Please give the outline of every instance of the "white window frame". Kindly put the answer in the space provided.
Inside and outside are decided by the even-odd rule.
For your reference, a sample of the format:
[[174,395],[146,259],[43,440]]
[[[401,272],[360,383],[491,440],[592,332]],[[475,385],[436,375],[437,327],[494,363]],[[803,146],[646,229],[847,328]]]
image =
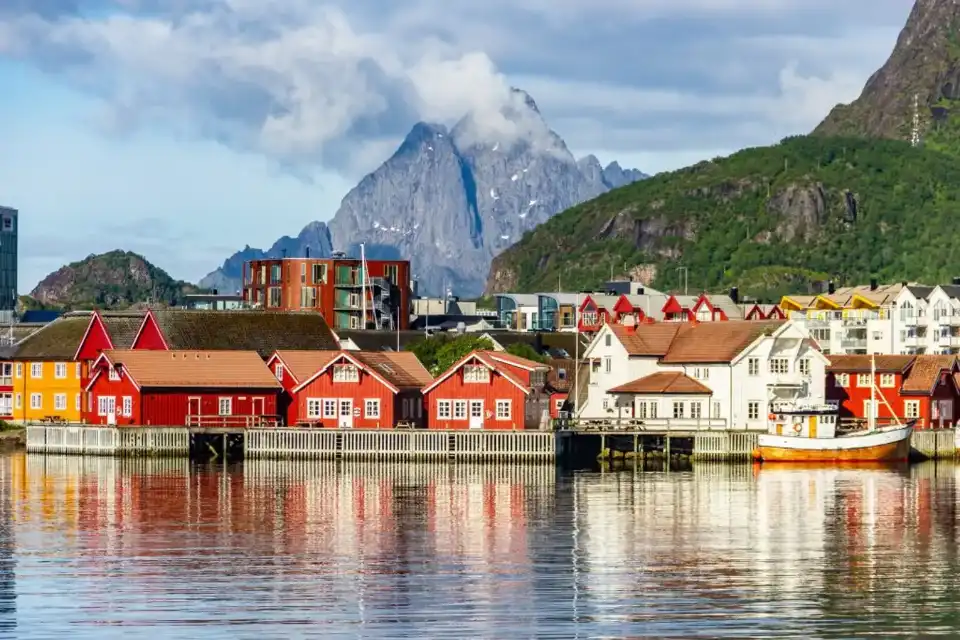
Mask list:
[[857,383],[857,387],[864,388],[869,388],[871,385],[871,375],[868,373],[858,373],[856,381]]
[[75,403],[75,410],[77,411],[81,411],[82,409],[82,393],[78,393],[76,394]]
[[904,410],[905,418],[911,419],[920,418],[920,400],[908,400],[904,402]]
[[789,358],[771,358],[768,362],[768,369],[771,374],[776,375],[785,375],[789,373]]
[[78,362],[75,365],[75,376],[78,380],[82,378],[82,363]]
[[42,363],[36,362],[31,363],[30,371],[30,375],[31,379],[42,379]]
[[684,405],[685,403],[681,400],[674,400],[672,403],[672,419],[684,419]]
[[67,363],[56,362],[55,365],[55,379],[67,379]]
[[15,408],[18,409],[22,409],[22,394],[18,392],[18,393],[15,394]]
[[31,410],[42,410],[42,393],[35,392],[30,394],[30,406]]
[[749,357],[748,360],[748,376],[759,376],[759,371],[760,359],[757,357]]
[[338,383],[354,383],[359,382],[359,370],[357,366],[351,363],[347,364],[338,364],[333,366],[333,382]]
[[233,407],[232,403],[233,397],[218,397],[218,416],[229,416],[233,415],[232,409]]
[[495,404],[496,410],[495,416],[498,421],[510,420],[512,413],[512,401],[508,399],[498,399]]
[[23,363],[22,363],[17,362],[15,367],[16,375],[17,378],[22,378],[23,376]]
[[453,403],[452,419],[457,420],[467,420],[468,415],[467,410],[468,405],[467,400],[455,400]]
[[306,398],[306,415],[307,419],[321,419],[323,407],[323,402],[321,398]]
[[489,383],[490,379],[490,372],[488,368],[481,364],[466,364],[464,367],[463,379],[465,383]]
[[448,420],[452,419],[452,400],[437,400],[437,419],[443,419]]
[[108,371],[108,379],[111,381],[119,381],[121,378],[120,374],[116,367],[111,365]]
[[604,365],[605,369],[604,370],[606,374],[612,374],[612,356],[604,356]]
[[698,420],[702,418],[702,405],[700,401],[690,401],[690,418]]
[[282,363],[276,363],[274,367],[274,372],[275,376],[278,381],[283,381],[283,376],[284,368]]
[[811,368],[811,362],[809,358],[804,358],[798,361],[798,372],[803,376],[810,376]]
[[381,417],[380,410],[380,399],[376,398],[369,398],[364,400],[364,415],[366,419],[378,419]]
[[67,398],[66,393],[55,393],[54,396],[54,411],[67,411]]
[[128,417],[132,417],[133,413],[133,400],[132,396],[122,396],[121,415]]
[[322,400],[323,414],[323,419],[336,419],[338,416],[338,408],[339,404],[337,399],[326,398]]
[[896,375],[892,373],[884,373],[880,375],[880,388],[895,388],[896,384]]
[[761,402],[756,400],[752,400],[747,402],[747,419],[753,421],[760,420],[760,408]]
[[835,376],[835,386],[839,388],[844,388],[848,387],[850,382],[848,373],[836,373]]

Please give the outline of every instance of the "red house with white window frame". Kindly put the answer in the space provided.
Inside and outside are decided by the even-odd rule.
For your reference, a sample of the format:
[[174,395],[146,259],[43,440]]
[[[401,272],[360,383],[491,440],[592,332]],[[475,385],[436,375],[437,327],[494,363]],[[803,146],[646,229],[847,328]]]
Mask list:
[[397,426],[422,427],[425,421],[421,389],[432,382],[433,378],[412,352],[326,351],[278,351],[266,362],[286,391],[281,405],[285,407],[286,424],[332,428],[384,429]]
[[617,297],[610,296],[587,294],[581,303],[578,312],[578,324],[577,328],[580,333],[592,333],[598,331],[604,324],[608,323],[613,315],[613,306],[617,301]]
[[283,388],[255,351],[173,351],[105,350],[93,365],[91,379],[86,388],[92,399],[94,410],[89,412],[88,421],[92,424],[110,424],[136,426],[225,426],[246,427],[277,425],[277,400]]
[[654,322],[654,319],[648,317],[643,309],[634,305],[626,294],[622,294],[617,300],[612,309],[613,313],[612,324],[623,324],[626,318],[631,317],[633,325],[644,323]]
[[956,356],[930,355],[829,355],[831,363],[827,370],[826,398],[839,405],[841,419],[868,420],[871,403],[871,365],[875,372],[875,381],[876,419],[880,424],[916,419],[916,429],[953,427],[960,417],[960,388],[957,381],[958,365]]
[[549,412],[550,393],[545,387],[550,366],[501,352],[487,351],[474,351],[463,358],[423,390],[424,400],[429,414],[428,427],[432,429],[534,429],[541,427],[544,411]]
[[[144,321],[146,315],[142,312],[103,312],[95,310],[91,315],[89,323],[78,346],[73,358],[78,368],[82,388],[86,388],[92,377],[92,366],[105,350],[129,349]],[[88,422],[88,413],[96,414],[96,405],[92,404],[88,393],[86,399],[81,408],[81,415],[84,422]]]

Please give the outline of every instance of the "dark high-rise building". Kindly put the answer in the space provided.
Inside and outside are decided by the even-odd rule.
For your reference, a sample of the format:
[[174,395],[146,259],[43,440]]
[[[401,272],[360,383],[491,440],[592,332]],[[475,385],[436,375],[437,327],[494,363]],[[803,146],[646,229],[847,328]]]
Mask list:
[[18,299],[17,291],[18,269],[18,210],[0,205],[0,323],[8,323],[12,322]]

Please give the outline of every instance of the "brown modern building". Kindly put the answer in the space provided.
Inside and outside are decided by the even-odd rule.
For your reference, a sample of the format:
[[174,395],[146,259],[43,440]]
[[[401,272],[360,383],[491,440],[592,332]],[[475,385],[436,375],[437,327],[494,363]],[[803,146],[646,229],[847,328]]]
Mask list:
[[[248,261],[244,266],[243,283],[243,300],[245,305],[266,310],[314,310],[321,313],[334,330],[343,330],[369,328],[392,330],[408,328],[410,301],[410,262],[403,260],[366,260],[367,276],[365,284],[362,277],[361,260],[356,258],[335,257],[331,258],[279,258]],[[366,323],[362,318],[364,305],[362,293],[366,289]]]

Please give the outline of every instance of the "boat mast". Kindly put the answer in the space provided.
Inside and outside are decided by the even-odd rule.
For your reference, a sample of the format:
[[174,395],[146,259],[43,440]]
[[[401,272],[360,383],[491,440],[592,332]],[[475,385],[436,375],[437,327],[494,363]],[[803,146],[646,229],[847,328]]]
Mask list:
[[871,354],[871,394],[870,413],[868,417],[868,431],[873,431],[876,427],[876,416],[877,412],[876,399],[876,375],[875,354]]

